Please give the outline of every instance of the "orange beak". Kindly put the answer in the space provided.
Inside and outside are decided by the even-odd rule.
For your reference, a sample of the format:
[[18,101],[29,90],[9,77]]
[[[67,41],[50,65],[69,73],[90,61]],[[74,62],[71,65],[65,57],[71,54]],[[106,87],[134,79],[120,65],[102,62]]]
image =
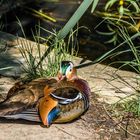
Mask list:
[[66,78],[66,76],[61,74],[59,71],[57,75],[58,79],[58,80],[62,80]]

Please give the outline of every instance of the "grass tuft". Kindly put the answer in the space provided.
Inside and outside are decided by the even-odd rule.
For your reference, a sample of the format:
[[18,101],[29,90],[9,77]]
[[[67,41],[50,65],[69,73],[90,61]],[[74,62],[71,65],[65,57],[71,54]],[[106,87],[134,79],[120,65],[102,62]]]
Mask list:
[[136,96],[138,97],[133,98],[130,100],[120,104],[118,105],[122,108],[123,112],[128,113],[132,113],[134,116],[139,117],[140,117],[140,96]]
[[[75,50],[75,46],[76,46],[74,42],[74,37],[77,31],[71,31],[70,35],[69,35],[67,43],[64,39],[59,40],[58,37],[57,39],[58,35],[56,31],[53,31],[53,32],[43,29],[51,35],[46,38],[40,37],[40,30],[41,28],[39,26],[36,37],[34,34],[34,39],[36,43],[37,44],[33,46],[32,44],[26,42],[22,42],[21,44],[20,51],[26,63],[26,65],[23,65],[23,69],[26,74],[26,79],[30,79],[30,80],[41,77],[51,77],[56,76],[56,75],[58,72],[60,64],[61,61],[66,60],[72,60],[74,55],[78,54],[77,53]],[[54,48],[47,54],[47,56],[43,57],[50,47]],[[40,40],[43,40],[45,43],[42,45],[40,44]],[[52,42],[52,38],[56,40],[54,40]],[[49,45],[49,46],[47,45],[48,43]]]

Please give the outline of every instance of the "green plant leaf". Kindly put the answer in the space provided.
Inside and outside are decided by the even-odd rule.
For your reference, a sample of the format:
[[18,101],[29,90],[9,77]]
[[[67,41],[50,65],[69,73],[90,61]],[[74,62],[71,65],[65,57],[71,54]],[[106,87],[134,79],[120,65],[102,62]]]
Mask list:
[[96,7],[99,2],[99,0],[94,0],[93,3],[91,11],[91,13],[93,13]]
[[33,13],[30,14],[37,15],[39,17],[50,20],[50,21],[55,22],[56,22],[56,19],[52,17],[47,15],[47,14],[36,10],[28,7],[25,8],[29,10]]
[[128,1],[133,5],[136,10],[136,13],[139,13],[140,12],[140,8],[136,2],[132,0]]
[[119,12],[120,16],[123,16],[124,12],[124,10],[123,6],[120,6],[119,8]]
[[115,31],[109,32],[104,32],[96,31],[98,34],[110,36],[110,35],[114,35],[115,33]]
[[0,71],[5,70],[9,70],[13,68],[14,67],[3,67],[5,68],[0,68]]
[[110,0],[106,3],[105,7],[105,11],[107,11],[107,9],[111,7],[116,1],[117,3],[117,0]]
[[113,42],[115,43],[117,40],[117,35],[115,34],[111,39],[105,42],[106,44],[110,43],[114,43]]
[[[66,36],[70,31],[76,24],[82,16],[92,3],[94,1],[92,0],[84,0],[73,15],[72,16],[66,24],[62,29],[62,30],[59,31],[58,36],[59,41],[60,40],[65,38]],[[94,4],[97,5],[97,0],[93,0],[96,1]],[[95,6],[92,7],[94,7],[93,11],[95,8]]]

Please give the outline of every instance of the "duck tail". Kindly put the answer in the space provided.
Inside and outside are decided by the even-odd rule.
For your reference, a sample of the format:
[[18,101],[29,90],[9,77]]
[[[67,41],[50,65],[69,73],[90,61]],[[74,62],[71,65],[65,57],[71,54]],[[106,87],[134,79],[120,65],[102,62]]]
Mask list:
[[2,116],[2,118],[11,119],[15,120],[20,119],[21,119],[34,122],[41,122],[40,115],[39,117],[38,110],[34,108],[32,109],[28,109],[25,111],[23,111],[19,113],[6,115]]

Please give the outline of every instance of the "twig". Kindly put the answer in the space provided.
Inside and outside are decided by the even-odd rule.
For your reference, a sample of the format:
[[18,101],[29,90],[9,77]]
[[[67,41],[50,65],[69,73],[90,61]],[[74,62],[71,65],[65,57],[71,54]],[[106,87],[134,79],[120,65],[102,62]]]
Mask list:
[[129,121],[129,117],[128,117],[126,122],[125,133],[125,137],[128,138],[128,129]]
[[76,136],[69,133],[63,129],[59,127],[55,126],[56,128],[65,133],[75,138],[79,138],[77,137]]
[[127,134],[131,134],[130,135],[135,137],[139,137],[140,136],[133,133],[129,132],[131,131],[125,130],[127,129],[125,128],[115,119],[113,119],[113,118],[109,113],[104,105],[103,106],[103,107],[108,116],[117,124],[118,124],[119,127],[126,132],[127,131]]

